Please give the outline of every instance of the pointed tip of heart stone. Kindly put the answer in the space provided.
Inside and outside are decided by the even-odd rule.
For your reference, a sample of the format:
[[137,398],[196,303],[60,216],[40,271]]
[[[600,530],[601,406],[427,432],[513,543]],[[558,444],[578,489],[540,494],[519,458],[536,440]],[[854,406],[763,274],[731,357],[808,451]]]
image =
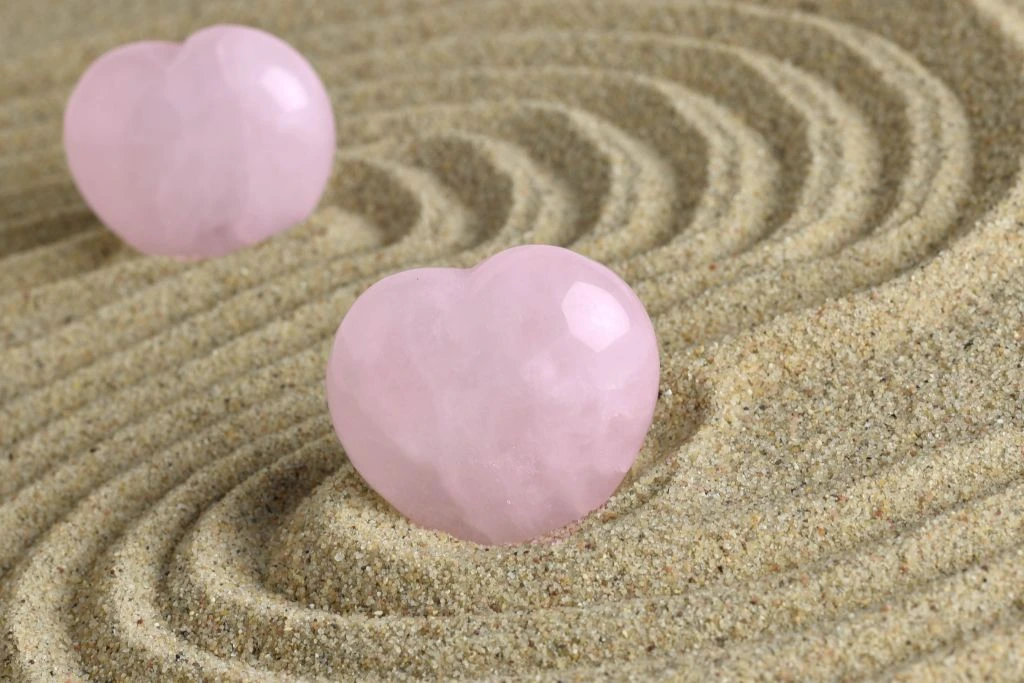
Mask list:
[[607,267],[564,248],[531,244],[503,251],[471,269],[428,268],[402,272],[379,281],[355,301],[338,329],[327,370],[327,396],[335,428],[352,464],[372,487],[414,523],[472,541],[489,544],[517,543],[543,536],[581,519],[607,501],[634,462],[653,418],[660,372],[657,339],[643,304],[629,286]]
[[85,201],[108,227],[134,248],[149,254],[186,258],[216,257],[267,238],[309,217],[318,202],[332,171],[336,129],[330,99],[312,66],[290,45],[263,30],[233,25],[218,25],[199,30],[181,44],[159,41],[133,43],[108,51],[89,66],[71,93],[64,116],[64,145],[70,172]]

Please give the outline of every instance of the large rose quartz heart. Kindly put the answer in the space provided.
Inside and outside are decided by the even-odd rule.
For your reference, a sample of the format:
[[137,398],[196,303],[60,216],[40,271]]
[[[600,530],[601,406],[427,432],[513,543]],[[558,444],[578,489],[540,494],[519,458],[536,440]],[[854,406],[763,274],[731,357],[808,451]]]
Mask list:
[[335,429],[352,463],[370,485],[411,521],[472,541],[495,544],[519,542],[538,537],[584,517],[608,500],[634,461],[652,421],[658,391],[660,358],[653,326],[640,300],[625,282],[606,267],[564,248],[536,245],[507,249],[471,269],[429,268],[406,271],[380,280],[357,299],[339,326],[327,370],[327,396]]
[[309,63],[292,47],[272,35],[253,28],[225,25],[199,30],[182,44],[152,41],[129,44],[105,53],[87,69],[72,93],[64,115],[64,144],[71,173],[84,199],[104,223],[129,244],[145,253],[190,258],[218,256],[264,239],[305,219],[315,208],[330,176],[335,147],[335,127],[331,105],[323,84]]

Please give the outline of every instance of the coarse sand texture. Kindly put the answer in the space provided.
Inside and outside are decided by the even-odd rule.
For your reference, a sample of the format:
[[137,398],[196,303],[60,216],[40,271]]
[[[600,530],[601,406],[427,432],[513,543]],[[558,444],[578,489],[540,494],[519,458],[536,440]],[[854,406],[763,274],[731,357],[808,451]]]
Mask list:
[[[0,2],[0,681],[513,679],[612,680],[1024,680],[1024,2],[1007,0],[776,0],[755,3],[720,0],[153,0]],[[418,266],[470,266],[506,247],[537,242],[564,245],[608,265],[633,286],[652,316],[661,347],[662,377],[654,424],[634,469],[607,505],[556,540],[488,549],[412,526],[362,483],[334,436],[324,396],[324,369],[334,331],[354,297],[383,275]],[[315,65],[330,93],[338,125],[335,170],[318,211],[299,227],[223,259],[192,263],[142,257],[124,246],[91,215],[71,183],[60,142],[63,105],[80,73],[104,50],[138,39],[180,39],[202,26],[227,22],[259,26],[288,40]]]

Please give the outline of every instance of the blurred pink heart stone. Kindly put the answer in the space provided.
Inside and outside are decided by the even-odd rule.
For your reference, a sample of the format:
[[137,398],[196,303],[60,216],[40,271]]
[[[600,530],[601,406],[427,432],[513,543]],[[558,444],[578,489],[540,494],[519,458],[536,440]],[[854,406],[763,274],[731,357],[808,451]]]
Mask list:
[[315,70],[295,49],[271,34],[250,27],[221,25],[197,31],[182,44],[158,41],[137,42],[110,50],[90,65],[72,92],[64,115],[64,144],[70,171],[79,190],[96,215],[128,244],[145,253],[183,258],[216,257],[262,240],[307,218],[317,205],[331,173],[335,143],[335,128],[331,102]]
[[655,329],[641,301],[625,282],[603,265],[559,246],[530,245],[507,249],[471,269],[429,268],[405,271],[380,280],[357,299],[339,326],[327,369],[327,397],[334,426],[351,462],[371,487],[415,523],[483,544],[515,543],[537,538],[582,518],[606,502],[634,462],[653,417],[658,392],[660,365]]

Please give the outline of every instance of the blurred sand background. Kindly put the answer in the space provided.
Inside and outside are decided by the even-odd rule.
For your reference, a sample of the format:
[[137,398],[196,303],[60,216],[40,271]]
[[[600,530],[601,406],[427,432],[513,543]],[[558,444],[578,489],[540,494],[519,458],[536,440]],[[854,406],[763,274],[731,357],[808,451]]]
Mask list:
[[[696,2],[639,0],[67,1],[5,0],[0,9],[0,679],[49,681],[465,678],[746,680],[769,679],[1024,680],[1024,6],[1001,0]],[[487,549],[412,527],[359,482],[332,433],[323,395],[323,370],[332,334],[354,296],[385,273],[421,264],[470,265],[503,248],[525,242],[561,243],[610,265],[635,287],[655,319],[663,356],[662,392],[654,425],[638,464],[616,496],[563,541]],[[182,39],[199,26],[243,22],[276,32],[306,54],[328,85],[339,121],[336,173],[317,212],[305,225],[222,260],[187,265],[133,254],[97,223],[75,192],[60,149],[62,106],[90,60],[119,43],[146,38]]]

